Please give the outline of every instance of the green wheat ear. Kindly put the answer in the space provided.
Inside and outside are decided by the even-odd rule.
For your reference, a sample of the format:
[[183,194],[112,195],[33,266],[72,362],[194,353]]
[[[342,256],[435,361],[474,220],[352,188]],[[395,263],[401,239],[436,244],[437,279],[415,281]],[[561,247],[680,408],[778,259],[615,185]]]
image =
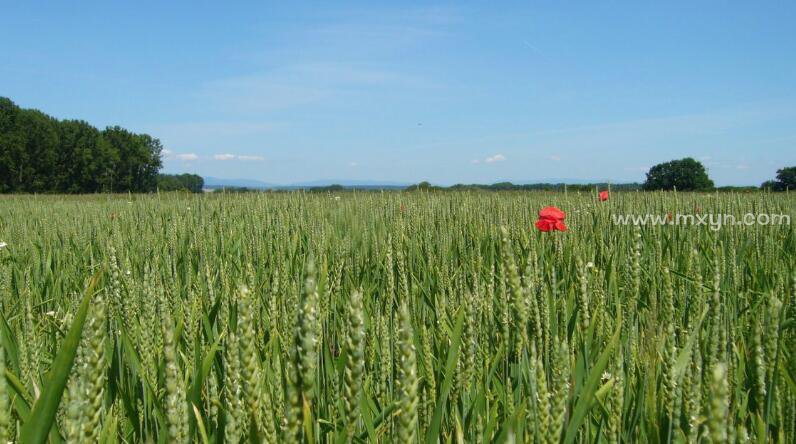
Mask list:
[[725,363],[717,363],[711,371],[710,378],[710,397],[708,408],[708,412],[707,425],[711,442],[716,443],[725,443],[729,442],[728,434],[729,426],[729,397],[727,379],[727,369]]
[[351,295],[349,302],[348,315],[348,328],[346,337],[347,357],[345,371],[345,384],[344,393],[346,428],[349,439],[355,430],[358,419],[358,411],[364,380],[365,366],[364,355],[365,337],[364,314],[362,296],[359,291],[354,291]]
[[163,345],[164,367],[165,401],[166,410],[167,430],[170,442],[179,443],[189,442],[188,429],[188,407],[183,379],[178,359],[177,348],[173,323],[170,315],[166,312],[162,312],[163,326]]
[[11,442],[11,417],[9,387],[5,376],[6,370],[6,355],[4,343],[5,343],[5,334],[2,328],[0,328],[0,442],[4,443]]
[[304,416],[306,408],[311,407],[315,386],[315,373],[318,356],[317,351],[320,326],[318,319],[318,293],[314,260],[310,257],[305,266],[305,279],[299,307],[294,340],[294,346],[291,350],[290,361],[288,365],[288,388],[290,404],[288,418],[288,434],[291,439],[301,440],[302,423],[306,420]]
[[414,336],[407,304],[403,302],[399,309],[399,327],[396,347],[399,357],[399,375],[396,383],[398,390],[398,400],[400,407],[400,411],[397,424],[398,428],[397,435],[400,443],[414,443],[417,439],[418,413],[418,379],[416,363],[416,352],[414,344]]

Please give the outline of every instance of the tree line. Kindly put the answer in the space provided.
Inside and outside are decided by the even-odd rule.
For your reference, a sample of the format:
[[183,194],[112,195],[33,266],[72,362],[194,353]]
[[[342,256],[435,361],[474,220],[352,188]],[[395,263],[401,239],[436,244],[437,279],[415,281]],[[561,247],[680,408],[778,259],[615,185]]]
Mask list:
[[156,190],[158,173],[162,165],[161,156],[162,146],[159,140],[145,134],[136,134],[120,127],[114,126],[100,130],[82,120],[59,120],[37,110],[20,108],[9,99],[0,97],[0,193],[18,192],[25,193],[86,193],[109,192],[148,192]]
[[174,175],[164,174],[159,174],[157,178],[157,189],[160,191],[186,191],[195,193],[199,193],[203,192],[204,180],[201,176],[193,174],[178,174]]
[[[606,183],[581,184],[547,183],[515,184],[510,182],[500,182],[492,184],[457,184],[446,187],[433,185],[426,181],[406,187],[405,191],[499,191],[591,191],[597,188],[606,188],[610,185]],[[617,190],[631,191],[641,189],[641,184],[635,183],[623,183],[619,184],[611,184],[611,188]]]
[[[653,191],[664,190],[749,192],[761,189],[775,191],[782,191],[796,189],[796,167],[788,167],[778,170],[776,180],[766,181],[760,188],[753,186],[727,186],[715,187],[713,182],[709,177],[706,169],[702,163],[692,158],[684,158],[655,165],[646,173],[646,179],[644,183],[630,183],[610,184],[610,189],[628,191],[642,190]],[[406,191],[476,190],[485,191],[590,191],[596,189],[605,189],[609,187],[609,183],[574,184],[550,183],[516,184],[509,182],[501,182],[489,185],[479,184],[458,184],[447,187],[437,186],[425,181],[408,187]]]

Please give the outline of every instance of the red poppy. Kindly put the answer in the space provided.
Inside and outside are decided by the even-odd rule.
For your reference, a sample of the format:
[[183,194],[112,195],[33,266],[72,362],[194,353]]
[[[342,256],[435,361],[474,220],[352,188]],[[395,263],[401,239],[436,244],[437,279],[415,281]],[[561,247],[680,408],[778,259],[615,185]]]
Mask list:
[[539,211],[539,218],[535,224],[535,225],[540,231],[547,232],[556,230],[561,231],[567,231],[567,227],[564,223],[565,213],[561,210],[555,207],[546,207]]
[[599,192],[599,200],[602,201],[607,201],[609,198],[609,192],[606,190]]

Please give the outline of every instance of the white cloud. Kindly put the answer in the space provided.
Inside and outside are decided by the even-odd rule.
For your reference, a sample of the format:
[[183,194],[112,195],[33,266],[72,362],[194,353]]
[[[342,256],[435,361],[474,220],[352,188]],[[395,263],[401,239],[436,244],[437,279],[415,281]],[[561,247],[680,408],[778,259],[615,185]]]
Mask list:
[[556,155],[552,155],[548,157],[549,160],[554,161],[561,161],[561,157]]
[[501,154],[495,154],[495,155],[488,157],[484,160],[487,163],[501,162],[506,160],[505,156]]
[[171,150],[167,149],[163,149],[161,152],[163,155],[168,157],[169,156],[173,153]]
[[179,160],[188,161],[193,161],[198,160],[199,156],[194,153],[182,153],[180,154],[176,154],[174,157]]
[[478,159],[474,159],[469,162],[472,164],[479,164],[481,161]]
[[256,155],[240,155],[236,157],[238,160],[251,161],[263,161],[266,159],[262,156]]
[[750,168],[750,166],[746,164],[740,164],[736,166],[736,169],[741,170],[745,170]]
[[349,162],[349,167],[356,167],[360,164],[358,162],[352,161],[353,162]]
[[223,153],[221,154],[216,154],[212,156],[213,159],[219,161],[239,160],[244,161],[262,161],[266,159],[262,156],[258,155],[239,155],[227,153]]

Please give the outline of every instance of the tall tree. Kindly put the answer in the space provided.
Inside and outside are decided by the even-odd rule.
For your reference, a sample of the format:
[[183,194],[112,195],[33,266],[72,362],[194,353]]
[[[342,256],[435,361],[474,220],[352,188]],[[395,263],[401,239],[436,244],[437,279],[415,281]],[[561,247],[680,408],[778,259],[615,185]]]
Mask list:
[[162,166],[161,158],[162,146],[159,140],[145,134],[136,134],[118,127],[111,127],[101,132],[85,121],[75,120],[59,121],[37,110],[21,109],[8,99],[0,97],[0,192],[56,192],[79,193],[112,192],[147,192],[156,190],[158,169]]
[[147,135],[138,135],[120,127],[116,126],[106,128],[103,132],[104,136],[118,153],[119,157],[115,171],[114,186],[115,190],[122,190],[136,192],[147,192],[155,190],[157,173],[161,166],[161,157],[162,146],[159,140]]
[[681,159],[659,164],[652,167],[647,174],[647,179],[644,185],[645,190],[670,190],[675,189],[683,191],[703,191],[712,189],[714,185],[712,181],[708,176],[704,166],[699,162],[692,158]]

